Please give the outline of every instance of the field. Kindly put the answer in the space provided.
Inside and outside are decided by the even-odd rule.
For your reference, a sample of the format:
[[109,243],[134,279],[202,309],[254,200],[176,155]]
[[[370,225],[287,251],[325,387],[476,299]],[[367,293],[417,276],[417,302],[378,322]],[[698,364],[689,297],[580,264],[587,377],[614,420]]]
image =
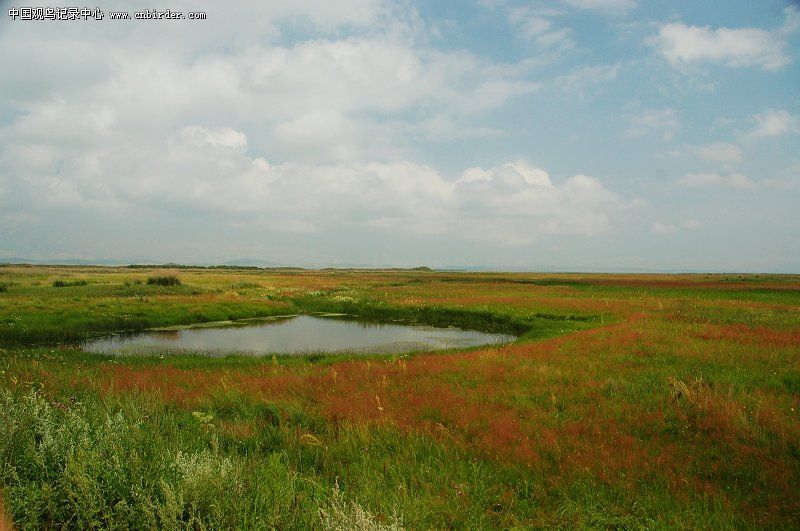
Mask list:
[[[320,528],[324,529],[552,527],[701,528],[800,527],[800,277],[773,275],[625,275],[454,273],[424,271],[275,270],[202,268],[173,269],[4,266],[0,268],[0,488],[5,515],[19,528]],[[113,331],[322,311],[516,333],[521,339],[503,347],[390,356],[228,357],[179,356],[114,358],[84,353],[74,347],[78,341]]]

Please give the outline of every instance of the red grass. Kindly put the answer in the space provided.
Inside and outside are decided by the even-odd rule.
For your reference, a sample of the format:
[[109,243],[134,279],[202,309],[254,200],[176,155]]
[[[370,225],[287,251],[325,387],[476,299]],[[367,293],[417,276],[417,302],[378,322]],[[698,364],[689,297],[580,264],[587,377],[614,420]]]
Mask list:
[[704,492],[727,504],[724,488],[732,470],[761,466],[758,483],[752,489],[787,510],[784,492],[792,487],[793,476],[789,466],[758,441],[766,437],[777,438],[784,449],[800,440],[799,423],[787,422],[787,404],[766,392],[756,393],[754,408],[727,390],[702,384],[691,399],[672,400],[664,377],[662,400],[656,390],[649,402],[639,403],[605,391],[611,382],[640,374],[643,358],[666,352],[686,356],[685,345],[692,344],[695,354],[710,358],[723,342],[758,346],[765,357],[799,345],[797,331],[735,325],[697,325],[674,322],[667,328],[644,312],[631,312],[623,322],[547,340],[461,353],[419,355],[404,361],[347,361],[328,366],[293,368],[266,365],[250,370],[184,370],[160,366],[139,368],[108,364],[101,370],[102,392],[121,393],[137,390],[186,405],[198,404],[220,390],[234,389],[259,400],[290,399],[324,414],[337,427],[343,422],[359,424],[388,424],[406,431],[420,431],[459,447],[474,449],[495,458],[555,472],[564,477],[589,473],[601,480],[631,489],[653,478],[665,478],[671,491],[679,499],[689,492]]
[[716,325],[708,324],[695,336],[701,339],[714,342],[727,341],[741,343],[774,346],[781,347],[800,346],[800,329],[786,330],[764,327],[752,327],[742,324]]

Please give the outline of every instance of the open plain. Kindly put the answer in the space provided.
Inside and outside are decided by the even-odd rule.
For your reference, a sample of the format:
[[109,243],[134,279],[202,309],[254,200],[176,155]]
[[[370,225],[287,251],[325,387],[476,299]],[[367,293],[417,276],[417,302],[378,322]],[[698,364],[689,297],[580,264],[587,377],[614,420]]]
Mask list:
[[[665,528],[798,527],[800,518],[800,277],[785,275],[638,275],[467,273],[420,270],[286,270],[282,269],[0,266],[0,485],[5,514],[19,528],[393,528],[582,527]],[[335,354],[204,357],[202,353],[115,357],[81,352],[80,341],[120,331],[320,311],[516,335],[517,341],[499,346],[394,355]]]

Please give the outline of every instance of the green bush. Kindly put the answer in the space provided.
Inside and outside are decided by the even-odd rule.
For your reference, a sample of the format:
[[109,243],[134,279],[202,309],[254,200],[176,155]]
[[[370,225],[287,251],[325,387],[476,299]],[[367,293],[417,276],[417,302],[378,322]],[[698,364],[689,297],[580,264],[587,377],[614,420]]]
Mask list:
[[0,391],[0,482],[4,488],[9,509],[20,528],[66,527],[79,529],[100,528],[218,528],[235,526],[238,517],[227,502],[231,494],[240,496],[243,479],[241,464],[233,458],[221,455],[213,448],[174,451],[162,442],[152,439],[142,421],[129,411],[97,411],[77,401],[68,404],[52,403],[34,391],[20,397],[6,391]]
[[164,275],[162,276],[154,276],[148,277],[147,284],[151,285],[166,286],[178,286],[182,284],[180,280],[177,276],[171,275]]
[[55,280],[52,285],[56,288],[76,286],[83,286],[88,285],[88,281],[84,279],[79,279],[71,281],[67,280]]

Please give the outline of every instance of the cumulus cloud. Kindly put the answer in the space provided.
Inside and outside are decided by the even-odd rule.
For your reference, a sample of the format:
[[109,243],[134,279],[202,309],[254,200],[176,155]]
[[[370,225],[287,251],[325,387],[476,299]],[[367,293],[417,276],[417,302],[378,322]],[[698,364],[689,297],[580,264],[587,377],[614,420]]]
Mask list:
[[121,215],[144,208],[182,212],[185,220],[222,217],[235,226],[257,226],[280,232],[311,233],[346,227],[373,227],[410,234],[447,234],[460,239],[519,245],[530,243],[540,236],[554,234],[593,235],[608,231],[613,214],[623,202],[593,177],[577,175],[555,184],[545,171],[520,161],[492,168],[471,168],[455,179],[448,179],[432,167],[410,161],[313,163],[293,162],[270,164],[265,158],[248,155],[247,135],[232,128],[192,125],[175,132],[163,143],[105,147],[72,155],[62,152],[50,166],[5,158],[1,160],[5,168],[14,163],[17,189],[38,200],[22,202],[32,215],[46,216],[53,206],[78,214],[97,209],[112,209]]
[[789,63],[791,59],[786,49],[786,37],[797,30],[798,9],[792,6],[786,9],[786,21],[782,27],[776,30],[767,30],[759,28],[712,28],[708,26],[692,26],[682,23],[669,23],[661,26],[657,35],[648,42],[672,65],[677,67],[699,63],[717,63],[732,67],[759,67],[766,71],[779,69]]
[[492,229],[487,235],[483,223],[486,219],[499,220],[506,229],[514,227],[510,233],[516,240],[529,241],[541,234],[567,234],[594,235],[606,232],[610,227],[610,215],[623,204],[620,198],[605,188],[597,178],[583,175],[575,175],[555,185],[544,170],[529,165],[522,160],[485,170],[480,168],[469,168],[454,184],[454,194],[462,211],[458,217],[473,227],[472,232],[479,238],[483,235],[486,240],[497,237]]
[[744,175],[740,174],[698,173],[691,173],[683,176],[679,181],[682,186],[695,188],[698,187],[712,187],[751,188],[755,187],[753,181]]
[[795,133],[800,132],[800,119],[796,116],[783,109],[769,109],[762,113],[756,114],[750,118],[756,124],[748,134],[750,138],[758,139],[763,138],[780,136],[789,133]]
[[[429,47],[413,13],[398,13],[391,3],[374,0],[343,0],[335,2],[270,2],[268,7],[258,6],[241,28],[227,24],[229,13],[213,7],[214,24],[185,24],[167,32],[157,24],[120,24],[117,33],[108,32],[109,25],[97,25],[88,33],[65,27],[59,32],[43,32],[35,25],[16,25],[0,35],[0,47],[7,51],[0,58],[0,87],[16,118],[6,131],[17,139],[34,136],[37,142],[73,142],[76,147],[88,142],[104,142],[109,133],[127,135],[130,141],[146,140],[190,123],[231,124],[248,135],[250,148],[263,152],[280,153],[280,158],[300,160],[364,160],[399,156],[409,130],[455,138],[492,129],[469,123],[479,113],[502,106],[510,99],[536,90],[539,85],[527,79],[526,68],[502,67],[464,51],[438,51]],[[317,38],[285,42],[280,39],[280,21],[311,25]],[[155,39],[171,39],[185,37],[179,44],[143,49]],[[251,32],[265,24],[276,31],[257,35]],[[30,65],[31,49],[42,59]],[[432,123],[430,109],[436,109],[438,124]],[[214,46],[218,36],[225,48]]]
[[[594,177],[580,175],[553,180],[545,171],[522,161],[446,174],[409,154],[408,139],[450,139],[504,134],[480,123],[481,115],[541,86],[529,79],[529,62],[498,64],[465,51],[431,49],[414,13],[398,13],[392,4],[376,0],[343,0],[332,2],[273,2],[258,7],[239,29],[224,9],[208,8],[215,24],[186,24],[166,33],[158,24],[98,25],[89,33],[65,26],[59,33],[16,25],[0,35],[2,77],[0,86],[9,110],[0,126],[0,210],[8,231],[38,224],[52,226],[53,240],[62,242],[68,229],[97,223],[90,246],[111,226],[126,228],[168,219],[191,240],[201,229],[215,231],[220,246],[229,246],[239,230],[297,235],[361,234],[369,229],[395,234],[445,236],[450,240],[524,246],[546,235],[590,236],[608,232],[623,201]],[[561,46],[558,27],[538,31],[530,19],[530,36],[547,49]],[[313,39],[281,39],[281,30],[288,19],[294,28],[312,27]],[[30,45],[43,60],[27,69]],[[150,44],[163,36],[166,45],[154,50]],[[617,69],[587,74],[614,77]],[[49,79],[47,69],[57,72],[58,84]],[[144,242],[136,235],[129,242]]]

